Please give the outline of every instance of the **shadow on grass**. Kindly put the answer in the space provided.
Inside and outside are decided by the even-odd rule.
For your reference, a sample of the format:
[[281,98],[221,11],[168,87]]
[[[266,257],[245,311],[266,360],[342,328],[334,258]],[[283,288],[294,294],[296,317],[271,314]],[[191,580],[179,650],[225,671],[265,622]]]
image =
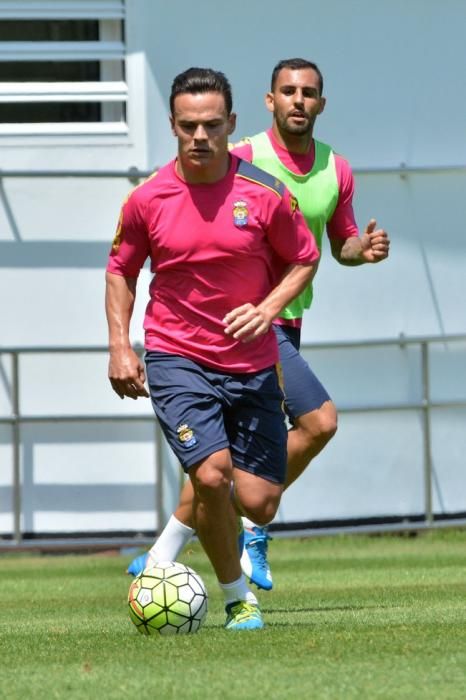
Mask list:
[[399,606],[376,604],[371,605],[361,605],[329,606],[290,608],[268,608],[261,606],[261,610],[268,615],[279,614],[312,613],[325,613],[337,611],[356,611],[372,609],[393,609],[401,607]]

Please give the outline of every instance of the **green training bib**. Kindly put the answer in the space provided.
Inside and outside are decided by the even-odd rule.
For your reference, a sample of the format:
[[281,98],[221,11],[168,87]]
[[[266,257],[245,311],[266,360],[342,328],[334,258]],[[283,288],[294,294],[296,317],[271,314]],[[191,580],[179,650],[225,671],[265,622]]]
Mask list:
[[[283,165],[275,152],[266,132],[262,132],[246,140],[251,143],[253,154],[253,164],[273,175],[282,181],[297,199],[302,213],[316,240],[320,252],[321,250],[323,232],[326,224],[334,213],[338,200],[339,193],[334,154],[330,146],[314,139],[315,149],[315,158],[313,166],[310,172],[304,175],[295,174]],[[313,295],[312,283],[290,304],[281,312],[281,317],[287,319],[302,318],[305,309],[311,306]]]

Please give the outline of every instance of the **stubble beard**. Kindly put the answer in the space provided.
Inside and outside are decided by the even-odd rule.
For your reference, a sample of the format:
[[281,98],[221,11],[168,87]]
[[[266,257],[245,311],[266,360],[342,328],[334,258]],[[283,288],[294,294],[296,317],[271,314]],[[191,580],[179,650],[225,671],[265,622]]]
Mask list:
[[276,114],[275,113],[275,118],[280,132],[287,134],[291,136],[299,136],[307,134],[312,132],[315,120],[315,117],[311,118],[306,115],[306,122],[302,124],[293,124],[289,122],[287,117],[284,118]]

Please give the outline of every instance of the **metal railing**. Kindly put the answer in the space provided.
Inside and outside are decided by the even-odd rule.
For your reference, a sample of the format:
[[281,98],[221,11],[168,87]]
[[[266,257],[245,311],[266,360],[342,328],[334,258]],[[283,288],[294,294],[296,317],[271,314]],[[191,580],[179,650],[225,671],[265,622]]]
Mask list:
[[[147,414],[75,414],[57,415],[51,414],[29,415],[22,413],[20,405],[20,378],[19,359],[21,355],[66,353],[83,354],[108,353],[108,348],[104,346],[30,346],[26,347],[0,347],[0,355],[11,355],[11,414],[7,416],[0,416],[0,424],[11,425],[13,450],[12,454],[13,530],[13,543],[19,546],[22,542],[21,519],[22,508],[21,485],[21,426],[27,424],[50,423],[103,422],[126,422],[130,421],[149,422],[154,424],[155,452],[155,459],[154,468],[156,482],[158,486],[155,499],[155,511],[158,518],[163,511],[163,473],[160,446],[162,438],[162,433],[159,424],[155,421],[153,413]],[[130,538],[126,539],[119,537],[120,545],[138,543],[138,538]],[[134,345],[135,352],[141,353],[142,349],[141,345]]]
[[[37,169],[33,170],[27,169],[0,169],[0,178],[98,178],[126,178],[131,182],[140,180],[149,176],[162,166],[156,165],[151,169],[140,169],[134,165],[125,170],[119,169]],[[412,174],[427,174],[466,173],[466,163],[414,165],[403,163],[397,165],[383,166],[366,166],[352,167],[353,173],[362,175],[381,174],[397,174],[403,177]]]
[[[107,346],[33,346],[29,347],[0,347],[0,355],[11,355],[11,415],[0,416],[0,424],[11,424],[13,453],[12,461],[13,523],[13,536],[12,545],[19,547],[23,542],[23,534],[21,530],[22,497],[21,472],[21,427],[26,424],[37,423],[96,422],[113,421],[117,422],[138,421],[153,422],[155,427],[155,478],[157,485],[155,501],[155,510],[158,524],[162,523],[163,505],[163,475],[164,467],[161,449],[162,435],[159,427],[152,414],[78,414],[56,415],[41,414],[27,415],[22,412],[20,403],[21,383],[19,360],[21,356],[34,354],[77,353],[108,353]],[[358,413],[363,412],[417,410],[422,411],[424,506],[424,526],[430,527],[435,525],[432,500],[432,484],[431,409],[440,407],[455,408],[466,408],[466,400],[454,401],[433,401],[431,396],[429,356],[429,345],[462,342],[466,343],[466,335],[443,336],[403,337],[392,339],[303,344],[302,351],[323,350],[362,349],[396,346],[402,348],[409,346],[417,346],[420,351],[420,366],[422,394],[419,402],[380,403],[368,405],[338,406],[339,413]],[[139,543],[134,539],[123,540],[119,538],[119,545]],[[379,527],[371,528],[376,531],[390,528]],[[141,346],[135,346],[136,351],[141,351]]]

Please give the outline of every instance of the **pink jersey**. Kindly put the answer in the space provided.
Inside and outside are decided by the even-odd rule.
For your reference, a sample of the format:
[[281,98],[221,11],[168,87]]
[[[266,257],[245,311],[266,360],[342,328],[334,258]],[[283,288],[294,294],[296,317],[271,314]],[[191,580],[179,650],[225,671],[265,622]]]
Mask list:
[[[358,229],[355,219],[352,203],[354,192],[354,178],[348,162],[335,152],[335,163],[339,192],[338,202],[334,212],[327,224],[327,233],[330,239],[346,239],[358,235]],[[284,166],[294,173],[302,175],[310,172],[314,163],[314,142],[312,142],[311,148],[307,154],[298,154],[292,153],[279,144],[273,134],[272,128],[266,131],[277,156]],[[231,151],[237,156],[252,163],[253,156],[251,143],[241,143]]]
[[174,160],[165,166],[154,176],[133,190],[122,208],[119,225],[107,267],[110,273],[136,278],[148,256],[151,260],[151,271],[156,273],[150,286],[150,297],[144,321],[146,349],[180,355],[220,370],[235,373],[258,371],[274,364],[279,358],[273,330],[250,343],[242,343],[225,334],[223,319],[229,311],[248,302],[256,305],[263,300],[277,283],[290,263],[307,264],[319,259],[318,249],[292,196],[278,180],[232,155],[229,171],[224,178],[213,184],[187,184],[177,175]]

